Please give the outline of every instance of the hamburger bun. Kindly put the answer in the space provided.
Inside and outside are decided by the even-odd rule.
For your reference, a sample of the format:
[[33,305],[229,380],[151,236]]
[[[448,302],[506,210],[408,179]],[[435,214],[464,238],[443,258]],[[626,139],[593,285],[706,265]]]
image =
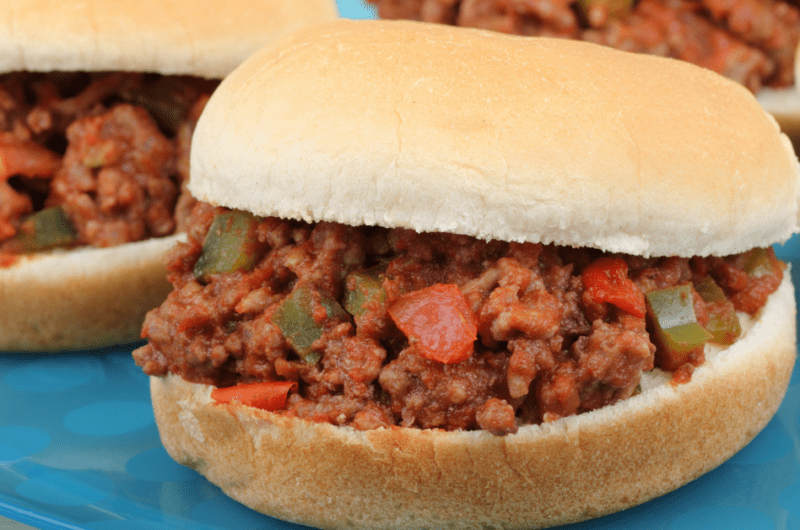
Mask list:
[[[798,162],[790,142],[744,87],[687,63],[648,56],[627,54],[578,41],[523,38],[475,30],[453,31],[452,27],[387,21],[346,21],[305,32],[259,52],[223,81],[198,122],[191,157],[191,192],[200,200],[267,216],[456,233],[482,238],[582,246],[646,256],[726,255],[789,239],[798,223]],[[415,46],[405,42],[419,34],[432,41]]]
[[[410,22],[342,21],[297,33],[255,54],[222,82],[198,122],[192,152],[192,193],[200,200],[265,216],[454,233],[485,239],[565,245],[647,256],[723,256],[785,240],[798,228],[798,163],[787,137],[745,88],[708,71],[673,60],[631,54],[576,41],[511,37],[496,33]],[[744,334],[729,348],[706,345],[706,360],[685,384],[672,384],[669,374],[654,369],[641,378],[642,393],[613,405],[539,425],[522,425],[515,434],[394,427],[361,431],[211,399],[212,386],[187,381],[174,374],[151,376],[153,408],[163,444],[174,460],[198,470],[231,497],[267,515],[324,528],[538,528],[600,516],[662,495],[713,469],[749,442],[770,421],[786,390],[796,355],[794,291],[787,275],[754,318],[743,318]]]
[[[0,6],[0,72],[119,71],[198,76],[210,79],[221,79],[255,50],[303,26],[331,20],[338,16],[333,0],[308,0],[293,3],[284,0],[188,1],[171,2],[104,0],[70,3],[47,0],[25,0]],[[170,289],[161,257],[178,236],[105,248],[84,248],[72,251],[41,252],[24,256],[0,267],[0,299],[4,308],[0,315],[0,350],[49,351],[90,348],[138,340],[144,313],[164,299]]]
[[280,0],[246,0],[224,1],[214,0],[198,3],[184,0],[169,3],[146,0],[131,2],[120,0],[92,0],[71,4],[49,0],[21,0],[0,7],[0,67],[1,72],[24,71],[136,71],[166,74],[185,74],[214,79],[224,77],[257,49],[304,26],[332,20],[337,17],[335,3],[325,0],[306,0],[295,2]]
[[141,324],[147,311],[159,305],[171,289],[163,262],[164,252],[183,236],[176,235],[164,238],[154,238],[109,248],[85,247],[24,256],[13,266],[0,268],[0,297],[4,308],[0,316],[0,334],[5,350],[38,351],[96,348],[137,339],[141,330]]

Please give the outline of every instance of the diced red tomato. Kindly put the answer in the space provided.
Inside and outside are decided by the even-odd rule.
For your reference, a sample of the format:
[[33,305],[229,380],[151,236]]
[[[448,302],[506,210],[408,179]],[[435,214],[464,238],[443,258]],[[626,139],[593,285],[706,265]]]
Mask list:
[[5,180],[12,176],[19,174],[30,177],[51,178],[61,165],[61,157],[44,147],[32,141],[21,141],[6,135],[0,138],[0,180]]
[[396,299],[388,308],[389,315],[397,326],[408,338],[410,343],[414,344],[421,355],[428,359],[444,363],[457,363],[468,359],[473,351],[473,344],[477,337],[477,323],[464,296],[455,284],[437,284],[430,287],[405,294]]
[[261,382],[236,385],[231,387],[215,388],[211,393],[211,398],[220,403],[229,403],[234,400],[242,404],[270,411],[280,410],[284,408],[290,390],[297,389],[298,383],[291,381],[275,381],[273,382]]
[[582,275],[585,288],[584,296],[595,303],[609,303],[631,315],[640,318],[644,318],[646,313],[645,295],[639,290],[635,284],[628,276],[628,267],[624,260],[620,258],[602,257],[595,260],[584,269]]

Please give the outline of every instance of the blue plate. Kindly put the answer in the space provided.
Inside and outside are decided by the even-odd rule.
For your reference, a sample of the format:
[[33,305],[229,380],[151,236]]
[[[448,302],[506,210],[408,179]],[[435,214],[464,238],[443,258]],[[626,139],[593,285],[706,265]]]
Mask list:
[[[302,528],[258,514],[224,496],[221,491],[198,474],[171,461],[160,443],[150,404],[148,380],[131,358],[132,345],[99,352],[79,352],[50,356],[5,353],[0,359],[0,399],[4,405],[0,414],[0,514],[42,529],[118,530],[140,528],[232,529],[283,529]],[[781,410],[753,442],[724,465],[675,492],[635,508],[597,520],[564,527],[571,530],[626,528],[639,529],[767,529],[800,530],[800,378],[796,372]]]
[[[0,362],[0,515],[43,529],[121,530],[136,529],[278,529],[289,530],[303,527],[263,516],[233,501],[197,473],[174,463],[161,446],[150,405],[148,379],[130,358],[136,344],[92,352],[66,352],[58,355],[2,354]],[[672,530],[800,530],[800,377],[796,369],[786,397],[775,418],[748,446],[719,468],[674,492],[630,510],[583,523],[564,526],[563,530],[657,529]],[[780,258],[795,262],[793,274],[795,285],[800,285],[800,240],[796,237],[777,249]],[[357,0],[338,0],[342,17],[373,18],[375,13]]]

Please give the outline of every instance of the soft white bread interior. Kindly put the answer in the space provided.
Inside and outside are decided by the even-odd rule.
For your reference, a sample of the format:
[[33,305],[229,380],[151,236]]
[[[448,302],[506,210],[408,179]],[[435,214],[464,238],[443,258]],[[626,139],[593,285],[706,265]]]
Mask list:
[[166,74],[186,74],[220,79],[258,48],[301,27],[334,19],[338,14],[333,0],[133,0],[86,0],[78,2],[66,2],[55,0],[17,0],[0,4],[0,71],[93,71],[116,70],[154,72]]
[[203,112],[193,140],[191,192],[204,201],[248,210],[261,215],[460,233],[485,238],[585,246],[644,255],[724,255],[787,239],[796,228],[798,213],[798,163],[790,142],[747,89],[714,73],[683,62],[614,50],[584,42],[519,37],[441,25],[394,21],[341,21],[299,32],[255,54],[222,83]]
[[138,340],[146,312],[161,303],[173,288],[166,278],[166,269],[163,258],[167,249],[186,235],[178,235],[105,248],[84,247],[74,250],[49,252],[20,257],[18,261],[9,267],[0,268],[0,351],[54,351],[93,348]]
[[773,294],[739,341],[726,350],[707,352],[709,360],[695,371],[689,384],[673,385],[655,374],[642,382],[643,392],[616,405],[542,425],[523,427],[515,434],[500,438],[484,431],[459,432],[398,428],[362,431],[296,419],[237,404],[221,405],[211,402],[211,386],[189,383],[178,376],[151,377],[151,394],[158,428],[165,448],[176,461],[196,469],[233,498],[263,513],[323,528],[536,528],[590,518],[633,506],[674,489],[719,465],[748,443],[763,428],[779,406],[789,382],[796,355],[794,293],[788,272],[779,290]]

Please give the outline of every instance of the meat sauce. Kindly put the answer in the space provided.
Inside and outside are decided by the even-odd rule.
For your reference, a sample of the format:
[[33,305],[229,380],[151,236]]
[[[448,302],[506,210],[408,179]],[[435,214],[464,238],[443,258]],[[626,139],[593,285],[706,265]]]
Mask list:
[[800,35],[800,6],[796,0],[368,0],[376,6],[381,19],[409,19],[494,30],[511,34],[543,36],[584,40],[624,50],[676,58],[713,70],[734,80],[756,92],[763,86],[776,87],[792,86],[794,79],[794,57]]
[[[12,256],[53,246],[89,245],[105,247],[167,235],[181,229],[194,201],[184,188],[188,177],[188,157],[191,134],[201,111],[217,82],[192,77],[113,72],[92,74],[79,72],[35,73],[16,72],[0,75],[0,258],[0,263],[13,263]],[[50,213],[40,216],[34,215],[45,210]]]
[[[674,384],[689,380],[693,368],[704,361],[702,344],[690,344],[685,348],[658,347],[654,336],[659,306],[644,299],[652,293],[686,292],[698,325],[712,329],[716,317],[742,311],[755,314],[781,282],[784,266],[770,250],[760,249],[729,257],[655,258],[605,254],[597,250],[536,244],[478,240],[467,236],[439,233],[250,217],[251,224],[226,223],[230,230],[239,225],[249,242],[238,248],[253,258],[226,271],[209,272],[207,261],[212,235],[230,212],[198,202],[190,218],[187,242],[176,245],[167,256],[169,279],[175,288],[166,301],[147,315],[142,334],[150,342],[133,353],[136,361],[149,375],[177,374],[189,381],[223,387],[267,381],[296,382],[278,413],[363,429],[394,426],[456,430],[484,429],[499,435],[515,432],[520,425],[546,422],[605,406],[637,394],[641,374],[657,366],[675,372]],[[405,314],[427,314],[444,308],[443,317],[459,324],[451,337],[415,325]],[[724,295],[707,302],[694,287],[711,280]],[[612,289],[585,272],[599,268],[618,273]],[[432,339],[448,354],[440,358],[425,349]],[[234,253],[236,239],[216,239]]]

